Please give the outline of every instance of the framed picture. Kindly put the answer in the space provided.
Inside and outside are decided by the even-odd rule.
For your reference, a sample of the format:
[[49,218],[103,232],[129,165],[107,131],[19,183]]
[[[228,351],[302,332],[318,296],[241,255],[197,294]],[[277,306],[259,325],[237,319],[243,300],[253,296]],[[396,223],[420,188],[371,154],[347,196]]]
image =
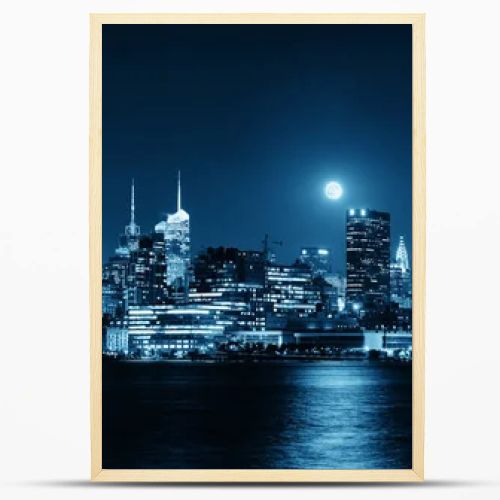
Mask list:
[[423,481],[424,410],[425,177],[424,14],[92,14],[90,20],[90,240],[92,480],[101,481],[258,482]]

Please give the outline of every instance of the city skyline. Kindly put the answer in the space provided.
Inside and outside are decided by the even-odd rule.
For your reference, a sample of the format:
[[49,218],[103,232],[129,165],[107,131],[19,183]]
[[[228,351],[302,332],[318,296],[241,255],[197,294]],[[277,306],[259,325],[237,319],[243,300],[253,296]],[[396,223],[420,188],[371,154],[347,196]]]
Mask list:
[[[345,319],[351,319],[350,328],[372,328],[386,330],[411,327],[411,272],[404,236],[400,235],[394,259],[390,248],[391,226],[391,213],[363,208],[347,210],[345,222],[346,276],[334,272],[331,248],[302,246],[299,255],[289,263],[280,262],[274,249],[283,243],[270,240],[266,233],[261,249],[245,249],[215,245],[192,255],[191,250],[190,215],[181,206],[181,174],[178,170],[176,212],[156,224],[153,231],[142,233],[135,219],[135,182],[131,183],[130,220],[119,239],[120,243],[103,267],[103,311],[108,325],[128,326],[129,343],[135,344],[129,323],[136,307],[147,308],[138,315],[149,314],[153,322],[139,337],[139,344],[134,348],[136,352],[155,352],[155,347],[145,349],[143,335],[147,330],[151,335],[157,327],[157,315],[173,314],[176,307],[181,317],[188,313],[187,329],[193,329],[192,319],[204,316],[209,329],[223,327],[222,334],[230,334],[240,328],[249,331],[292,330],[298,327],[308,329],[315,323],[314,329],[336,331],[346,328]],[[342,185],[330,181],[324,191],[329,198],[338,200],[342,193]],[[116,338],[112,328],[108,336],[108,345],[116,345]],[[171,332],[171,316],[160,321]],[[118,338],[125,334],[126,330],[121,329]],[[162,352],[167,345],[162,345],[157,349]],[[334,193],[328,192],[335,183]],[[203,334],[203,328],[196,333]]]
[[[391,212],[393,233],[404,235],[411,253],[411,73],[411,35],[411,28],[403,26],[206,26],[103,27],[103,33],[103,246],[103,258],[109,258],[116,245],[116,235],[122,231],[128,209],[127,195],[131,179],[135,177],[136,219],[146,232],[175,208],[175,180],[179,168],[184,174],[183,198],[192,220],[192,249],[195,254],[203,247],[219,245],[258,249],[265,234],[285,243],[278,251],[281,262],[291,262],[303,245],[332,247],[334,266],[342,271],[345,210],[354,206]],[[324,196],[324,185],[333,178],[344,186],[343,198],[333,202]]]
[[[167,221],[178,218],[177,214],[181,213],[181,218],[187,221],[189,234],[190,218],[188,213],[181,209],[181,171],[178,169],[177,174],[176,211],[166,211],[162,220],[155,224],[144,226],[147,228],[142,234],[135,216],[135,179],[131,179],[131,195],[129,199],[130,207],[130,220],[125,226],[125,232],[119,233],[124,235],[141,236],[156,233],[165,233],[167,226]],[[333,260],[333,256],[332,247],[327,245],[308,245],[300,244],[295,253],[290,261],[280,260],[279,250],[283,248],[284,244],[282,240],[277,241],[278,244],[273,249],[277,254],[277,258],[284,263],[292,263],[301,259],[301,252],[305,248],[323,248],[328,249],[333,271],[345,274],[346,270],[346,251],[345,238],[339,243],[344,251],[343,255],[341,255],[337,245],[337,255],[341,260],[341,266],[338,265],[339,259]],[[412,267],[407,263],[411,261],[411,245],[408,249],[405,244],[406,239],[404,234],[399,234],[397,238],[389,234],[390,251],[390,255],[395,255],[397,260],[401,258],[402,251],[405,257],[406,267]],[[208,248],[224,247],[229,248],[241,248],[236,245],[202,245],[196,250],[192,252],[190,247],[189,251],[192,257],[204,251]],[[345,210],[345,217],[352,215],[353,211],[377,212],[377,209],[363,205],[363,208],[359,207],[350,207]],[[262,250],[265,240],[270,234],[265,233],[262,240],[256,244],[255,248],[245,248],[245,250],[253,250],[257,251]],[[108,259],[113,255],[120,252],[120,240],[121,236],[117,235],[116,240],[117,244],[112,252],[107,258]],[[330,203],[338,203],[338,199],[329,197],[334,201]],[[325,182],[325,192],[329,183]],[[338,197],[342,199],[342,191]],[[343,185],[339,188],[343,190]],[[333,183],[337,184],[335,180]]]

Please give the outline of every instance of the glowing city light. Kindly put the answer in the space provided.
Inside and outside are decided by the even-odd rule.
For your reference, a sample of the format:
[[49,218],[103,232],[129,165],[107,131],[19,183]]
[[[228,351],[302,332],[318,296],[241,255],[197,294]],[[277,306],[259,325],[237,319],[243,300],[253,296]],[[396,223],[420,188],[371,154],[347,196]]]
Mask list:
[[325,193],[328,198],[333,200],[337,200],[338,199],[342,196],[343,192],[342,186],[337,182],[333,181],[330,182],[325,185]]

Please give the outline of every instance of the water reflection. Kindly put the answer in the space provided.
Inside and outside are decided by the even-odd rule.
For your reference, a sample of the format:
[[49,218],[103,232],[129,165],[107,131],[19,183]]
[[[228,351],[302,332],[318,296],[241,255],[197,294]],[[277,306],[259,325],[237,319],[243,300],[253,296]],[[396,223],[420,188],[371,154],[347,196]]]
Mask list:
[[103,369],[103,467],[108,468],[315,468],[337,469],[411,468],[411,366],[393,366],[375,362],[343,361],[323,362],[242,363],[241,364],[107,363]]

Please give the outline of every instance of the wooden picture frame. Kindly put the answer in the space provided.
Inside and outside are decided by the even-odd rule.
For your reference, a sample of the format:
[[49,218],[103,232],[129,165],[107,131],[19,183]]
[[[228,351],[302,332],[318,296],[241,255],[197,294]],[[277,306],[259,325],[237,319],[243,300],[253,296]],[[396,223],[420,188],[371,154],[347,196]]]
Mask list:
[[[422,481],[424,477],[424,327],[425,293],[425,83],[424,14],[274,14],[90,14],[90,280],[90,351],[91,373],[91,480],[96,481],[138,481],[187,483],[192,482],[261,482],[311,483],[326,482],[402,482]],[[413,241],[413,322],[412,453],[413,469],[404,470],[212,470],[208,469],[170,470],[128,470],[102,469],[102,352],[101,329],[102,215],[102,25],[107,24],[212,24],[411,24],[413,51],[413,101],[412,105],[413,115],[413,212],[412,219]]]

